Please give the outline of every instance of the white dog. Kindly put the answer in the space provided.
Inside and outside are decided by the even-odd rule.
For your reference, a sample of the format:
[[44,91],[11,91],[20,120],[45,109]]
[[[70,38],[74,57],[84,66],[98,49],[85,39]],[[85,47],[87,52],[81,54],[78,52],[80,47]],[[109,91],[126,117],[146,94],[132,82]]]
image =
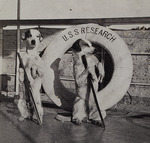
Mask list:
[[[49,84],[48,80],[50,80],[49,69],[46,68],[49,66],[45,66],[43,61],[39,55],[38,48],[39,45],[42,40],[42,39],[41,35],[39,31],[34,29],[30,29],[23,34],[22,39],[26,41],[26,52],[22,59],[29,81],[32,88],[33,94],[38,111],[40,114],[41,119],[42,121],[43,113],[43,109],[41,103],[41,97],[40,93],[41,85],[43,85],[46,93],[51,100],[57,105],[60,106],[61,104],[60,99],[57,98],[53,92],[54,91],[49,91]],[[24,110],[20,110],[22,116],[21,116],[20,120],[24,120],[23,119],[28,117],[27,112],[25,112],[26,107],[22,106],[26,104],[25,103],[25,99],[23,102],[23,98],[20,98],[21,102],[18,103],[24,103],[24,104],[20,104],[18,108],[21,109],[21,108]],[[20,81],[24,80],[23,77],[22,78],[20,74]],[[20,73],[24,72],[21,69]],[[22,111],[24,112],[21,112]]]
[[[36,105],[37,103],[37,108],[40,115],[42,121],[43,115],[43,109],[41,103],[41,97],[40,93],[41,85],[43,74],[43,62],[39,56],[38,47],[39,43],[43,40],[42,39],[40,32],[37,30],[32,29],[30,30],[29,30],[22,35],[22,40],[25,40],[26,42],[26,52],[23,56],[22,60],[31,86],[33,91],[33,95],[35,100]],[[20,98],[18,101],[18,108],[21,114],[21,116],[19,119],[20,121],[25,120],[23,119],[31,116],[31,115],[29,110],[27,106],[26,97],[25,95],[26,93],[22,85],[22,84],[24,81],[24,72],[22,68],[19,69],[20,77],[20,86],[24,91],[23,95],[20,91]]]
[[[103,81],[104,75],[105,75],[104,68],[101,62],[95,57],[93,53],[95,49],[89,41],[85,39],[77,39],[79,40],[75,41],[71,48],[73,52],[73,59],[74,63],[73,65],[75,82],[76,86],[76,92],[77,96],[74,102],[73,108],[72,119],[70,117],[66,117],[61,115],[57,115],[56,118],[58,120],[63,121],[61,122],[67,121],[71,121],[74,123],[79,125],[80,124],[83,122],[90,122],[99,125],[101,125],[101,121],[99,113],[95,103],[91,87],[89,76],[92,80],[93,85],[96,93],[98,92],[98,83]],[[104,119],[106,117],[106,113],[105,111],[101,111],[101,113]]]
[[[94,124],[100,124],[101,122],[99,114],[95,104],[91,89],[91,87],[88,76],[90,74],[94,87],[96,94],[98,91],[98,83],[103,81],[104,75],[105,74],[104,69],[101,62],[95,57],[93,53],[95,49],[89,41],[85,39],[78,39],[73,45],[72,47],[74,55],[74,75],[76,84],[77,96],[75,100],[73,112],[72,117],[72,122],[74,122],[76,124],[81,124],[82,121],[87,121],[87,119],[91,120]],[[101,110],[103,118],[105,118],[106,114],[106,112]],[[97,74],[96,72],[97,70]]]

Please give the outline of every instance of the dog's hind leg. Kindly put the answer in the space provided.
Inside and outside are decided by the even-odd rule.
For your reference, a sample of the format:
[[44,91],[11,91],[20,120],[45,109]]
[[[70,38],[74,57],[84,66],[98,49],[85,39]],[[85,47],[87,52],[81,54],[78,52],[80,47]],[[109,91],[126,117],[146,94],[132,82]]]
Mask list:
[[87,85],[82,86],[77,88],[78,97],[76,97],[73,108],[72,118],[72,122],[79,125],[83,122],[86,122],[88,120],[87,113],[87,107],[86,103],[88,92]]
[[74,104],[72,116],[72,122],[78,125],[80,125],[82,122],[83,120],[84,122],[87,117],[86,110],[85,100],[79,97],[77,97]]
[[29,109],[28,111],[27,104],[27,100],[26,102],[27,98],[25,94],[24,78],[24,70],[21,68],[19,68],[19,99],[17,101],[17,106],[19,110],[21,116],[17,119],[20,121],[22,121],[26,118],[29,118],[30,116]]
[[[89,100],[89,119],[93,125],[94,124],[97,125],[102,126],[102,123],[99,111],[98,111],[94,98],[92,94],[93,94],[91,90]],[[103,120],[106,116],[106,111],[105,110],[101,110],[101,113]]]
[[29,118],[30,116],[30,114],[27,108],[26,101],[24,99],[20,99],[19,98],[18,103],[17,105],[21,115],[18,119],[19,121],[23,121],[25,118]]

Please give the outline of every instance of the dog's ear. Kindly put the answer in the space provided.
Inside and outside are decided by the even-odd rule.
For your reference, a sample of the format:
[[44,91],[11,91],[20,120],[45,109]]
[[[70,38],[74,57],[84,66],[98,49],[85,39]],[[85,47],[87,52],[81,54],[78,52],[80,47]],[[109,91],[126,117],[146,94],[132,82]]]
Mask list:
[[43,38],[40,33],[39,40],[41,43],[43,40]]
[[39,41],[42,42],[43,40],[43,38],[39,29],[35,29],[38,31]]
[[82,50],[79,43],[80,43],[81,39],[77,39],[79,40],[75,41],[71,48],[73,50],[76,52],[80,52]]
[[21,35],[23,36],[20,38],[24,41],[28,38],[32,36],[30,32],[30,30],[27,31]]

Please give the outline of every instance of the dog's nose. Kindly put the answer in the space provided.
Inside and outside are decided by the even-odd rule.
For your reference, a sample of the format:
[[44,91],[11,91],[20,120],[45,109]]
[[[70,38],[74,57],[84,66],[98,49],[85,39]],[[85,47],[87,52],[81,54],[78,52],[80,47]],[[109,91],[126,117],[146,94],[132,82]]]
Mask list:
[[35,45],[36,41],[34,40],[32,40],[31,43],[31,45]]

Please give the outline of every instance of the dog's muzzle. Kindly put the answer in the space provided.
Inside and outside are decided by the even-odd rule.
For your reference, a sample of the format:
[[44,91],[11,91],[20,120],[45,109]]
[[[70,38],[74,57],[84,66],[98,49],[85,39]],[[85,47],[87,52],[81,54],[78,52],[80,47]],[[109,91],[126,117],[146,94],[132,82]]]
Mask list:
[[31,42],[31,45],[35,45],[36,43],[35,39],[34,41],[33,39]]

